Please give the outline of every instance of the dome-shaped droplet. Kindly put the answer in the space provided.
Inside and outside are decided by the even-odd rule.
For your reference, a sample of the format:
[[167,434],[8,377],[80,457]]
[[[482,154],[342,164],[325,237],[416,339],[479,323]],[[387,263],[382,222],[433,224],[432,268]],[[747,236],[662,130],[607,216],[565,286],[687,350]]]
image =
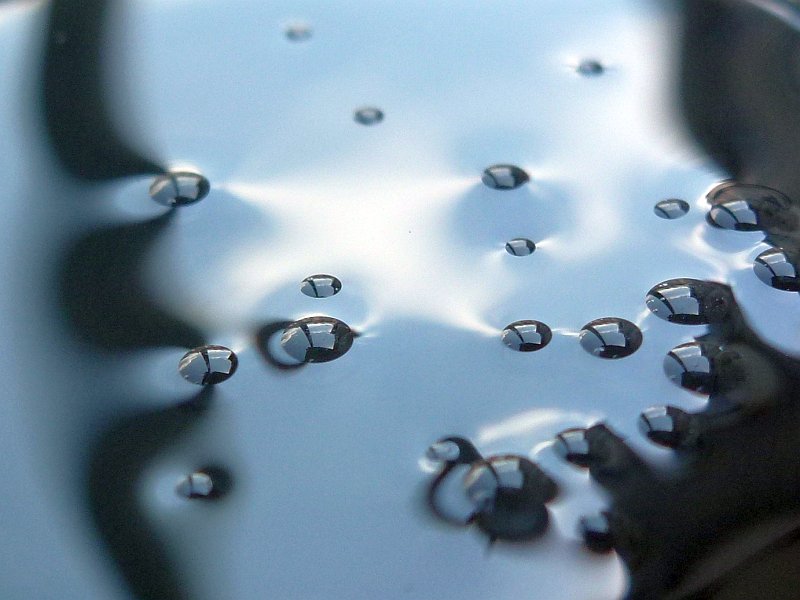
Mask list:
[[354,338],[354,334],[348,325],[338,319],[320,316],[301,319],[286,327],[281,338],[280,344],[287,353],[296,360],[308,363],[330,361],[340,357],[348,351],[352,345]]
[[284,32],[287,39],[294,42],[298,42],[305,41],[311,38],[313,30],[309,24],[301,22],[290,23],[285,29]]
[[342,285],[340,280],[334,276],[322,274],[318,274],[307,277],[301,284],[301,292],[307,296],[315,298],[326,298],[337,294],[341,289]]
[[210,475],[204,472],[195,472],[181,479],[176,486],[176,492],[181,496],[188,498],[207,498],[211,496],[214,490],[214,484]]
[[179,372],[186,380],[199,385],[217,384],[226,380],[234,374],[238,365],[238,360],[234,352],[226,347],[214,345],[208,345],[193,349],[185,354],[179,362]]
[[606,513],[601,513],[584,517],[580,519],[578,527],[580,534],[587,549],[596,553],[607,553],[613,550],[613,540],[609,520]]
[[576,69],[579,74],[586,76],[597,76],[603,74],[605,70],[605,68],[601,62],[593,59],[587,59],[580,62]]
[[553,446],[554,451],[563,459],[577,466],[585,468],[589,466],[590,457],[588,440],[586,438],[586,429],[580,428],[572,428],[561,432],[556,436]]
[[483,171],[482,182],[489,188],[501,190],[511,190],[519,187],[529,181],[529,177],[527,173],[517,166],[504,164],[492,165]]
[[689,204],[685,201],[680,199],[666,199],[658,202],[654,207],[654,211],[656,215],[662,218],[671,220],[680,218],[687,214],[690,208]]
[[759,279],[768,285],[776,289],[795,292],[800,291],[800,278],[796,269],[794,260],[783,250],[779,248],[772,248],[763,252],[757,256],[754,262],[754,270]]
[[608,359],[616,359],[626,357],[634,353],[641,345],[643,337],[640,330],[635,324],[620,318],[610,317],[595,320],[585,325],[579,334],[580,344],[586,351],[595,356]]
[[691,342],[674,347],[664,359],[663,367],[668,378],[678,385],[687,389],[701,393],[710,394],[715,390],[716,382],[716,375],[714,365],[715,360],[722,352],[721,348],[715,344],[700,342]]
[[691,416],[684,411],[672,406],[656,406],[646,410],[640,415],[639,422],[640,431],[653,443],[670,448],[676,448],[684,444],[690,435]]
[[536,247],[534,242],[525,238],[515,238],[506,243],[506,251],[513,256],[526,256],[530,255],[535,251]]
[[207,179],[200,174],[189,172],[170,172],[157,176],[149,188],[149,195],[159,203],[169,207],[192,204],[202,199],[209,193],[210,185]]
[[511,455],[503,455],[474,463],[464,482],[467,492],[477,509],[474,522],[492,539],[517,540],[531,539],[544,533],[550,519],[544,504],[557,496],[557,486],[536,464],[523,457]]
[[680,278],[665,281],[658,284],[649,291],[646,297],[646,304],[650,311],[657,316],[672,323],[691,325],[709,324],[721,322],[728,316],[732,302],[732,296],[729,288],[723,284],[686,278]]
[[355,111],[354,116],[355,121],[363,125],[373,125],[382,122],[384,118],[384,114],[380,109],[373,107],[364,107]]
[[505,327],[502,333],[502,340],[505,345],[514,350],[525,352],[537,351],[545,347],[552,340],[552,333],[549,327],[545,324],[538,321],[530,320],[523,320],[512,323]]
[[712,206],[707,216],[710,223],[721,228],[742,231],[752,231],[766,229],[791,230],[797,227],[797,215],[789,210],[791,203],[785,195],[778,191],[764,186],[734,182],[726,182],[717,186],[707,194],[707,199]]

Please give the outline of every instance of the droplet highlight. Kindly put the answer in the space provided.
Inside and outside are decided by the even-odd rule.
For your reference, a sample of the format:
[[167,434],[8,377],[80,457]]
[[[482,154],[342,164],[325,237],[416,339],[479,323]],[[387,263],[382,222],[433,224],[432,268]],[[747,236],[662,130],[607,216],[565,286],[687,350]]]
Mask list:
[[674,347],[664,359],[663,367],[666,375],[672,381],[683,388],[703,394],[711,394],[715,389],[716,383],[715,360],[723,351],[718,345],[704,342],[691,342]]
[[524,352],[531,352],[540,350],[546,346],[552,340],[552,333],[550,328],[546,324],[533,320],[522,320],[510,324],[503,329],[501,338],[504,344],[513,350]]
[[231,377],[236,371],[238,364],[238,359],[233,351],[223,346],[207,345],[189,351],[181,359],[179,363],[179,372],[187,381],[199,385],[211,385],[220,383]]
[[688,325],[699,325],[723,322],[729,315],[733,300],[730,290],[727,286],[718,283],[686,278],[679,278],[665,281],[656,285],[647,293],[645,301],[647,307],[655,315],[672,323]]
[[580,344],[588,352],[594,356],[607,359],[617,359],[626,357],[634,353],[641,345],[643,338],[642,333],[636,325],[624,319],[613,317],[608,317],[595,320],[585,325],[581,330],[579,337]]
[[163,205],[171,207],[192,204],[206,197],[210,189],[210,185],[207,179],[200,174],[189,172],[171,172],[157,176],[149,188],[149,194],[154,200]]
[[691,418],[689,414],[679,408],[671,406],[657,406],[646,409],[640,416],[638,423],[640,431],[652,442],[661,446],[673,449],[685,445],[690,438],[691,426]]
[[500,190],[510,190],[515,189],[523,185],[529,181],[529,176],[524,170],[514,165],[502,164],[496,164],[485,169],[482,175],[482,182],[489,188]]
[[521,257],[522,256],[529,256],[535,251],[536,247],[534,242],[525,238],[515,238],[506,243],[506,251],[513,256]]
[[369,126],[377,124],[382,122],[384,118],[384,113],[380,109],[373,107],[364,107],[355,111],[354,116],[355,121],[360,124]]
[[590,454],[589,443],[586,437],[586,429],[582,428],[572,428],[563,431],[556,436],[553,445],[553,451],[564,460],[572,464],[582,468],[588,468],[590,461]]
[[322,274],[318,274],[307,277],[303,280],[301,286],[301,290],[304,295],[314,298],[326,298],[338,294],[342,287],[341,281],[334,276]]
[[286,327],[281,338],[280,345],[286,353],[296,360],[306,363],[318,363],[332,361],[342,356],[351,348],[354,338],[354,333],[348,325],[337,319],[330,317],[317,316],[301,319]]
[[763,252],[756,257],[753,267],[755,273],[761,281],[778,290],[796,292],[800,291],[800,277],[795,266],[796,261],[791,258],[787,252],[779,248],[772,248]]
[[658,202],[654,207],[654,213],[659,217],[665,219],[672,220],[680,218],[686,215],[690,209],[690,205],[686,201],[679,199],[666,199]]

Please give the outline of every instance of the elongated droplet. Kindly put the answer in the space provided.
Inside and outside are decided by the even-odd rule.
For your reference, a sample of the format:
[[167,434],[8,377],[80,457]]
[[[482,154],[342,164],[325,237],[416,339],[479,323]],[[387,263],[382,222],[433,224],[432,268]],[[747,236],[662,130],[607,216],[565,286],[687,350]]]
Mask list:
[[586,351],[595,356],[607,359],[617,359],[626,357],[634,353],[641,345],[643,337],[638,327],[629,321],[614,317],[609,317],[592,321],[584,326],[579,335],[580,344]]
[[326,298],[335,295],[341,290],[342,286],[341,281],[334,276],[322,274],[318,274],[310,276],[303,280],[301,287],[302,293],[309,297],[318,298]]
[[523,320],[512,323],[505,327],[502,333],[502,340],[505,345],[514,350],[522,352],[530,352],[539,350],[545,347],[552,339],[552,333],[549,327],[545,324],[538,321],[530,320]]
[[529,256],[535,251],[536,247],[534,242],[525,238],[515,238],[506,243],[506,251],[513,256]]
[[211,385],[223,382],[232,376],[238,367],[238,359],[233,351],[223,346],[207,345],[189,351],[182,357],[179,363],[179,372],[186,380],[199,385]]
[[753,268],[760,280],[778,290],[796,292],[800,291],[800,277],[795,266],[796,262],[787,252],[779,248],[772,248],[763,252],[756,257]]
[[288,326],[284,331],[280,343],[284,350],[296,360],[308,363],[328,362],[342,356],[351,348],[354,338],[354,334],[348,325],[338,319],[320,316],[301,319]]
[[731,291],[727,286],[717,283],[685,278],[679,278],[665,281],[658,284],[649,291],[646,297],[646,305],[653,314],[672,323],[688,325],[697,325],[723,322],[728,317],[733,301]]
[[380,109],[373,107],[365,107],[355,111],[354,116],[354,120],[358,123],[364,125],[374,125],[382,122],[384,118],[384,114]]
[[505,164],[498,164],[489,167],[483,171],[482,182],[489,188],[500,190],[511,190],[519,187],[529,181],[529,177],[527,173],[517,166]]
[[690,208],[689,204],[685,201],[680,199],[667,199],[658,202],[654,207],[654,211],[656,215],[664,219],[672,220],[680,218],[687,214]]
[[209,193],[210,185],[206,178],[196,173],[188,172],[169,172],[156,177],[149,190],[150,196],[159,203],[171,207],[192,204],[202,199]]

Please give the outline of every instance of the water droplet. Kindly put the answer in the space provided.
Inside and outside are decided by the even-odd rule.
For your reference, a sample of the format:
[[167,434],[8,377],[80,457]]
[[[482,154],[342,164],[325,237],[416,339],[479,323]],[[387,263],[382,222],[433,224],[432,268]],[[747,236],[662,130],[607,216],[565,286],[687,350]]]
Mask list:
[[595,320],[585,325],[581,330],[579,337],[581,345],[586,351],[595,356],[610,359],[616,359],[626,357],[632,354],[640,347],[643,338],[641,332],[635,324],[621,318],[609,317]]
[[674,347],[664,359],[663,367],[668,378],[681,387],[704,394],[709,394],[714,391],[716,383],[716,376],[714,366],[715,359],[721,354],[722,350],[718,345],[702,342],[691,342]]
[[599,514],[583,517],[579,521],[578,529],[586,548],[595,553],[607,553],[613,550],[613,540],[609,520],[606,512]]
[[713,225],[725,229],[741,231],[750,231],[774,229],[787,231],[795,229],[797,225],[797,215],[788,210],[791,206],[790,200],[783,194],[775,190],[763,186],[733,182],[725,182],[711,190],[707,195],[707,199],[712,205],[707,216],[708,221]]
[[536,247],[534,242],[525,238],[515,238],[506,243],[506,251],[513,256],[527,256],[533,253]]
[[210,185],[207,179],[200,174],[189,172],[171,172],[158,175],[149,188],[149,193],[152,198],[163,205],[172,207],[191,204],[202,199],[209,193]]
[[753,268],[760,280],[774,288],[781,290],[795,292],[800,291],[800,279],[795,265],[795,261],[783,249],[777,248],[772,248],[763,252],[756,257]]
[[680,218],[687,214],[690,208],[689,204],[685,201],[680,199],[667,199],[658,202],[654,207],[655,214],[661,218],[670,220]]
[[673,323],[689,325],[697,325],[723,322],[728,315],[733,300],[730,289],[722,284],[686,278],[681,278],[664,281],[658,284],[649,291],[646,297],[646,304],[649,310],[658,317]]
[[433,444],[426,450],[426,457],[430,460],[438,462],[454,462],[458,460],[460,456],[459,446],[454,441],[448,440],[443,440]]
[[685,444],[690,434],[691,418],[689,414],[678,408],[671,406],[656,406],[646,410],[640,415],[639,422],[640,431],[653,443],[670,448],[676,448]]
[[484,170],[482,177],[482,182],[489,188],[501,190],[509,190],[517,188],[529,181],[529,176],[523,169],[513,165],[500,164],[491,166]]
[[588,468],[590,460],[589,448],[589,444],[586,438],[586,430],[582,428],[572,428],[561,432],[555,437],[553,448],[556,453],[563,459],[579,467]]
[[238,360],[234,352],[224,346],[208,345],[189,350],[181,359],[179,365],[179,372],[186,380],[199,385],[209,385],[223,382],[233,375],[238,365]]
[[340,280],[334,276],[322,274],[318,274],[310,276],[303,280],[301,287],[302,293],[309,297],[318,298],[326,298],[337,294],[341,289],[342,285]]
[[311,26],[306,23],[300,22],[296,22],[288,25],[285,29],[285,35],[289,41],[297,42],[306,41],[311,38],[313,30],[312,30]]
[[474,521],[491,539],[526,540],[542,535],[548,526],[549,516],[544,504],[557,496],[557,486],[536,464],[523,457],[511,455],[502,455],[475,463],[464,480],[467,493],[477,510]]
[[550,329],[546,324],[532,320],[523,320],[512,323],[505,327],[502,333],[502,340],[505,345],[514,350],[525,352],[537,351],[545,347],[552,340],[552,334]]
[[597,76],[603,74],[605,70],[604,66],[599,61],[592,59],[586,59],[579,64],[576,69],[579,74],[586,76]]
[[354,120],[359,123],[365,125],[373,125],[382,122],[384,118],[384,114],[380,109],[373,107],[365,107],[355,111],[354,116]]
[[318,316],[301,319],[291,324],[284,330],[280,343],[283,349],[293,358],[306,363],[331,361],[345,354],[351,348],[354,338],[354,334],[348,325],[336,318]]
[[187,498],[205,498],[210,497],[214,489],[213,482],[209,474],[202,472],[195,472],[180,480],[176,487],[177,494]]

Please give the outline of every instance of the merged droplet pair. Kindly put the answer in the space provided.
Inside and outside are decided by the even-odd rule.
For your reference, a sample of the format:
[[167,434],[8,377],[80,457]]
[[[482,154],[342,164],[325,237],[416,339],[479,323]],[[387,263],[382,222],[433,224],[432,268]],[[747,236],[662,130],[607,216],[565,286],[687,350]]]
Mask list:
[[[613,359],[623,358],[632,354],[642,345],[643,337],[638,327],[629,321],[619,318],[610,317],[595,320],[583,326],[579,335],[580,344],[589,353],[600,358]],[[528,352],[540,350],[552,340],[552,331],[546,324],[533,320],[522,320],[510,324],[504,328],[501,337],[504,344],[515,351]]]

